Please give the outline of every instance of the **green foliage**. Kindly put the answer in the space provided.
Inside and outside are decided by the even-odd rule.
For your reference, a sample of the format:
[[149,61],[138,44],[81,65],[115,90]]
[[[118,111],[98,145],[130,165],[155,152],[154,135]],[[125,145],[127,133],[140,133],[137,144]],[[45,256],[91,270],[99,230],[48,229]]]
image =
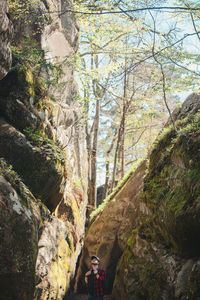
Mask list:
[[24,129],[24,132],[27,137],[31,142],[31,143],[37,150],[42,151],[43,154],[45,154],[45,156],[50,158],[54,161],[58,161],[63,164],[65,161],[65,154],[64,152],[57,141],[54,141],[50,139],[41,132],[37,130],[35,131],[33,131],[33,129],[29,127],[28,127]]
[[[48,13],[44,14],[41,12],[40,7],[41,0],[25,0],[27,1],[21,0],[7,0],[9,7],[10,12],[15,23],[23,23],[23,26],[28,26],[34,24],[35,31],[31,35],[36,36],[39,32],[40,34],[44,25],[44,24],[48,24],[50,21],[50,16]],[[29,16],[31,15],[32,17]]]
[[25,64],[27,63],[31,65],[36,68],[38,68],[42,62],[43,64],[44,62],[44,51],[40,49],[39,48],[37,43],[33,40],[26,36],[25,35],[21,45],[19,46],[11,46],[12,51],[13,55],[14,62],[21,64]]
[[179,130],[179,134],[182,135],[188,134],[191,135],[199,135],[200,133],[200,110],[199,113],[198,113],[193,117],[186,120],[186,121],[188,124]]
[[[59,80],[63,74],[62,65],[58,64],[54,64],[50,62],[46,61],[44,51],[40,49],[39,45],[34,40],[27,36],[25,36],[20,46],[11,46],[13,57],[13,66],[11,70],[19,69],[23,66],[27,67],[34,75],[34,83],[36,91],[37,89],[37,85],[40,89],[47,90],[51,85],[59,87]],[[46,76],[45,74],[46,71]]]
[[[183,43],[174,44],[184,33],[185,28],[182,27],[181,22],[177,24],[174,18],[161,12],[153,13],[156,28],[153,27],[153,21],[149,16],[149,12],[116,14],[100,14],[101,10],[114,12],[118,10],[125,10],[156,5],[157,1],[133,1],[125,1],[121,2],[103,0],[98,2],[94,1],[75,1],[75,11],[91,12],[90,16],[84,13],[79,19],[81,27],[80,50],[79,57],[76,61],[82,89],[82,97],[81,104],[85,110],[89,129],[91,128],[95,112],[96,98],[101,99],[99,146],[98,155],[103,163],[98,164],[99,171],[105,168],[105,153],[109,149],[116,132],[119,128],[122,116],[125,70],[127,83],[126,98],[128,105],[125,122],[125,153],[124,157],[125,166],[140,157],[144,157],[148,153],[152,143],[168,117],[168,113],[163,102],[163,82],[160,69],[152,54],[153,48],[157,58],[162,65],[165,76],[165,91],[171,112],[179,101],[179,97],[175,94],[181,91],[191,89],[195,90],[198,86],[199,72],[187,70],[188,65],[198,61],[199,54],[189,52]],[[117,141],[109,154],[110,170],[112,170]],[[99,15],[92,15],[93,12],[99,12]],[[120,174],[120,165],[116,171]],[[94,81],[96,89],[94,93]],[[98,60],[97,66],[94,61]]]
[[21,179],[19,175],[14,171],[12,166],[11,165],[7,165],[6,161],[2,158],[0,160],[0,172],[1,172],[0,174],[5,176],[8,180],[9,178],[10,183],[14,184],[19,181],[21,181]]
[[162,153],[163,157],[168,152],[170,153],[174,146],[177,141],[183,136],[198,136],[200,133],[200,110],[196,112],[196,113],[175,122],[175,125],[177,129],[177,133],[175,130],[173,126],[171,125],[164,127],[156,139],[151,147],[151,152],[155,151],[155,155],[161,148],[165,148],[165,152]]

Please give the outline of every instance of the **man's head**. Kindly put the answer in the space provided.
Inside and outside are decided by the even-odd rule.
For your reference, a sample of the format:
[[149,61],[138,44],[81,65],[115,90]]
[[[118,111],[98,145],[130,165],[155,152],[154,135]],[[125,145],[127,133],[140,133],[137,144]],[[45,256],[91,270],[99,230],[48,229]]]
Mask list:
[[92,267],[96,269],[97,268],[98,268],[100,261],[100,259],[96,256],[92,255],[94,256],[91,256],[91,261]]

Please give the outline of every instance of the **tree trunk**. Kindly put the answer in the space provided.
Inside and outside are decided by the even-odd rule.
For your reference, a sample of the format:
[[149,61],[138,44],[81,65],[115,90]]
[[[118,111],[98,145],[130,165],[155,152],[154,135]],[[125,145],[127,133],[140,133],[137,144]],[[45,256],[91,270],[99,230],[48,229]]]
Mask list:
[[[117,161],[117,156],[119,159],[119,163],[121,159],[121,173],[120,177],[123,178],[124,174],[124,150],[125,130],[125,119],[127,108],[126,94],[127,90],[127,58],[125,55],[125,63],[124,82],[124,86],[123,101],[123,105],[122,116],[118,133],[118,137],[115,154],[114,160],[113,173],[111,186],[111,190],[114,188],[116,179]],[[126,49],[127,47],[127,40],[126,42]]]
[[116,134],[117,136],[116,132],[113,138],[112,142],[108,150],[105,154],[106,160],[106,175],[104,187],[102,199],[105,199],[107,195],[109,186],[110,169],[110,166],[109,155],[113,148],[116,138]]
[[93,143],[91,157],[91,179],[90,188],[89,203],[94,210],[96,207],[96,163],[97,159],[98,141],[99,121],[100,105],[100,99],[98,99],[96,105],[96,112],[94,126],[94,130]]
[[127,85],[127,81],[126,77],[127,73],[126,69],[127,65],[127,60],[125,56],[125,66],[124,83],[124,89],[123,102],[123,106],[122,121],[122,125],[121,142],[121,180],[124,176],[124,149],[125,133],[125,125],[126,109],[126,97]]
[[[95,115],[92,128],[91,127],[90,136],[90,140],[88,137],[88,146],[90,161],[90,168],[88,180],[88,214],[94,210],[95,209],[96,209],[97,202],[96,197],[97,199],[96,186],[96,175],[97,163],[98,141],[99,128],[100,116],[101,102],[106,92],[106,86],[103,88],[103,90],[101,86],[96,79],[93,79],[92,82],[93,95],[95,96],[96,102],[96,108]],[[91,58],[91,71],[95,69],[98,69],[99,65],[98,59],[98,55],[92,55]],[[106,84],[107,85],[108,84],[111,73],[110,71],[106,80]]]
[[121,125],[122,121],[121,119],[120,125],[118,131],[118,135],[116,147],[115,152],[114,158],[113,171],[112,177],[111,188],[111,193],[115,185],[116,172],[117,166],[117,159],[119,152],[119,147],[121,139]]
[[[89,180],[88,199],[88,208],[89,212],[90,212],[96,208],[96,168],[97,160],[98,142],[99,122],[100,108],[101,100],[101,96],[99,91],[98,84],[95,79],[94,81],[93,79],[93,92],[96,98],[96,109],[94,121],[93,132],[93,140],[91,152],[91,175]],[[99,68],[98,67],[98,57],[96,54],[95,61],[95,68]],[[92,56],[91,65],[91,69],[93,69],[94,67],[94,61]]]

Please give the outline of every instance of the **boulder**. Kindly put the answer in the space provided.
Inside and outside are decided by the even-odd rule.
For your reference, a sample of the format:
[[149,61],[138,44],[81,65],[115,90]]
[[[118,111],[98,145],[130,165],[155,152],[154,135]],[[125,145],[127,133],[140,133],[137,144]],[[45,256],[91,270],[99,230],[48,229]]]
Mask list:
[[50,154],[47,147],[45,156],[45,151],[43,151],[38,147],[33,147],[23,134],[12,126],[6,122],[2,119],[0,119],[0,156],[6,158],[6,159],[20,175],[22,177],[23,181],[31,190],[34,195],[38,198],[42,199],[45,204],[52,210],[55,208],[63,196],[63,189],[62,182],[64,174],[64,166],[60,163],[56,163],[50,159]]
[[0,221],[1,219],[0,234],[1,239],[0,248],[0,280],[1,300],[32,300],[33,298],[35,283],[35,265],[37,257],[38,245],[38,232],[41,218],[39,206],[36,200],[28,189],[14,171],[6,164],[4,160],[0,160]]

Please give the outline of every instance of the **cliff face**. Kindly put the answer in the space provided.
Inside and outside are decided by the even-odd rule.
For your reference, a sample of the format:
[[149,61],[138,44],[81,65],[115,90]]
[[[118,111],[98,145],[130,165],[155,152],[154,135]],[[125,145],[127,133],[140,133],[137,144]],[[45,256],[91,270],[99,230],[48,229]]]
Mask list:
[[102,213],[98,215],[90,226],[86,235],[77,278],[77,287],[79,291],[84,290],[83,275],[89,267],[89,258],[92,254],[96,254],[101,258],[103,266],[107,272],[109,291],[111,291],[113,280],[114,280],[112,295],[114,300],[130,300],[135,299],[139,300],[182,299],[199,299],[200,291],[200,242],[199,238],[200,226],[200,134],[200,97],[193,93],[183,104],[181,108],[174,111],[173,115],[176,120],[177,131],[168,123],[156,140],[152,149],[148,163],[144,161],[137,169],[118,193],[105,207]]
[[11,56],[10,43],[12,36],[12,31],[13,29],[12,24],[9,18],[8,10],[8,6],[6,0],[1,0],[0,5],[0,80],[7,74],[9,69],[11,65]]
[[157,139],[150,155],[148,171],[144,181],[144,188],[132,233],[127,242],[127,245],[118,265],[113,290],[113,299],[199,299],[200,291],[200,242],[199,238],[200,226],[200,153],[199,154],[200,144],[199,134],[200,132],[200,114],[199,110],[200,106],[200,96],[192,94],[184,103],[181,109],[175,111],[177,133],[172,126],[166,127]]
[[[82,113],[77,102],[78,91],[73,72],[73,57],[78,47],[78,41],[79,27],[73,15],[65,14],[60,18],[56,13],[48,14],[49,11],[60,11],[71,7],[71,3],[67,1],[40,1],[40,6],[36,3],[27,3],[22,14],[13,19],[14,26],[13,51],[13,64],[7,76],[0,81],[0,125],[1,189],[0,207],[1,217],[1,234],[4,238],[1,247],[0,277],[2,285],[1,294],[2,299],[20,299],[62,299],[69,287],[75,271],[76,264],[82,245],[84,230],[87,196],[87,175],[86,154],[84,146],[84,127]],[[11,7],[11,15],[16,17],[16,9]],[[12,277],[12,285],[8,279]],[[6,264],[3,258],[6,254]],[[4,252],[9,248],[8,254]],[[25,194],[21,186],[26,190]],[[16,251],[16,255],[11,255]]]
[[37,256],[38,242],[38,232],[41,220],[41,214],[38,202],[27,188],[13,169],[7,165],[5,161],[1,159],[0,164],[0,227],[0,238],[1,236],[0,251],[1,255],[0,264],[1,269],[0,274],[0,281],[1,299],[33,299],[35,276],[35,264]]
[[146,168],[146,162],[144,161],[136,170],[133,177],[131,176],[120,191],[116,195],[106,206],[102,212],[98,215],[90,226],[85,239],[76,280],[76,289],[81,292],[85,291],[84,275],[90,267],[90,257],[95,254],[101,258],[101,264],[106,271],[107,283],[107,292],[111,293],[117,264],[125,248],[127,240],[130,235],[135,222],[137,208],[143,187],[143,179]]

